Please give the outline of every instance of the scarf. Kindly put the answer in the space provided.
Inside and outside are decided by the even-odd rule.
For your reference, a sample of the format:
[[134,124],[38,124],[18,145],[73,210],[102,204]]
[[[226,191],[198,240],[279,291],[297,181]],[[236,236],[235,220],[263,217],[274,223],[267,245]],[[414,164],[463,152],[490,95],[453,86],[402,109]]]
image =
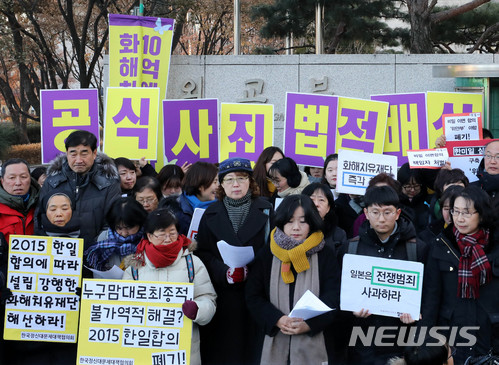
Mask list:
[[475,299],[479,298],[479,286],[488,283],[491,278],[491,266],[484,251],[485,246],[488,244],[489,234],[489,230],[485,229],[481,229],[473,234],[468,235],[462,234],[453,226],[453,230],[461,255],[459,260],[458,281],[458,292],[457,294],[459,298],[471,298]]
[[295,280],[291,267],[292,264],[296,272],[300,273],[309,269],[310,265],[308,258],[315,253],[321,251],[325,244],[323,233],[319,231],[312,233],[308,238],[303,241],[297,241],[286,235],[283,231],[276,227],[271,233],[271,240],[270,247],[273,254],[276,257],[281,261],[281,275],[284,283],[288,284],[294,282]]
[[65,226],[61,227],[55,225],[50,222],[47,217],[45,213],[42,213],[41,220],[42,228],[44,232],[45,232],[47,236],[56,237],[65,237],[78,238],[80,234],[80,220],[76,216],[72,216],[70,220]]
[[185,193],[183,193],[185,197],[186,198],[193,209],[193,210],[197,208],[205,209],[209,207],[210,205],[216,201],[216,199],[211,201],[202,201],[198,199],[195,195],[185,195]]
[[137,248],[135,257],[141,262],[144,267],[145,261],[144,253],[154,266],[156,268],[161,268],[169,266],[174,263],[178,256],[180,250],[187,248],[191,241],[184,235],[179,235],[178,240],[166,245],[155,245],[151,243],[146,239],[142,239]]
[[124,237],[108,228],[107,239],[100,241],[88,248],[85,252],[89,265],[98,270],[104,270],[109,258],[114,254],[117,254],[123,257],[135,253],[138,244],[143,237],[144,233],[142,228],[135,234]]
[[248,191],[245,196],[239,199],[233,199],[226,196],[223,199],[223,203],[228,213],[229,219],[236,234],[248,216],[251,204],[251,193],[252,192]]

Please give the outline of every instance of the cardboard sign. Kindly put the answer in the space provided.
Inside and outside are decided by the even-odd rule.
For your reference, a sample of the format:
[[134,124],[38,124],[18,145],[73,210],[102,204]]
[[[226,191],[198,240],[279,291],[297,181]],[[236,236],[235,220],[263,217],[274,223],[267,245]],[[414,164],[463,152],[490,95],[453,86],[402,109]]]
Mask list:
[[482,139],[482,122],[481,113],[462,113],[458,114],[451,114],[443,115],[444,133],[447,141],[459,141],[478,140]]
[[6,303],[4,339],[12,340],[58,342],[66,342],[77,343],[79,308],[79,299],[75,292],[77,287],[81,287],[81,281],[83,246],[83,239],[51,237],[10,235],[10,245],[7,284],[14,294]]
[[449,159],[448,152],[446,148],[440,148],[438,149],[409,150],[408,149],[407,154],[410,168],[418,168],[435,169],[439,169],[444,166]]
[[359,195],[364,195],[369,182],[373,177],[382,172],[395,176],[397,171],[397,157],[388,155],[377,154],[346,150],[340,150],[338,154],[338,167],[336,192]]
[[160,364],[183,365],[190,363],[190,354],[192,327],[192,321],[183,315],[181,306],[187,300],[193,300],[193,284],[118,280],[87,280],[83,283],[77,363],[81,365],[98,364]]
[[417,262],[373,257],[369,256],[346,254],[343,259],[340,304],[341,309],[356,312],[366,308],[370,313],[384,316],[397,317],[404,313],[410,314],[413,319],[418,320],[420,315],[424,264]]

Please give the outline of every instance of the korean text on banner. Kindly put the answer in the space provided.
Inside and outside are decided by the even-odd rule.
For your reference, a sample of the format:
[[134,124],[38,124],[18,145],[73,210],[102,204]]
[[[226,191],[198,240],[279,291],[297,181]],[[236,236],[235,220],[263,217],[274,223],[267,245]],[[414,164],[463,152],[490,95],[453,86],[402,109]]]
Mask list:
[[475,93],[462,93],[440,92],[427,92],[427,111],[429,147],[434,147],[437,138],[444,133],[442,116],[446,114],[469,113],[483,113],[483,95]]
[[336,151],[343,149],[347,149],[373,153],[383,153],[389,104],[385,102],[351,98],[339,97],[336,143]]
[[414,319],[420,319],[420,312],[424,265],[418,262],[380,258],[368,256],[345,254],[343,261],[340,301],[341,310],[358,312],[362,309],[367,309],[372,314],[394,317],[398,317],[407,312]]
[[67,342],[76,343],[79,313],[79,299],[75,292],[77,287],[81,287],[81,281],[83,246],[83,239],[33,236],[11,235],[7,282],[7,286],[12,290],[13,295],[6,304],[4,339],[12,340],[58,342]]
[[[109,14],[109,49],[110,75],[109,79],[111,87],[160,87],[160,100],[166,97],[167,84],[171,57],[174,23],[174,19],[114,14]],[[163,124],[160,122],[158,130],[159,139],[157,145],[157,152],[158,168],[163,166],[164,149],[163,132]]]
[[426,93],[409,93],[407,94],[399,94],[375,95],[371,96],[372,100],[389,102],[389,108],[384,147],[384,154],[394,155],[398,157],[398,165],[400,166],[409,161],[408,160],[406,151],[414,149],[428,149],[428,133],[426,107]]
[[236,104],[222,103],[221,107],[219,161],[234,157],[240,157],[248,159],[252,162],[256,162],[260,154],[265,148],[273,145],[273,124],[274,110],[273,105],[267,104]]
[[204,161],[214,163],[218,162],[218,99],[193,99],[191,100],[163,100],[163,112],[164,130],[169,132],[164,134],[165,144],[165,150],[166,162],[173,163],[178,161],[180,165],[186,162]]
[[159,88],[108,88],[107,92],[104,129],[104,152],[113,158],[124,157],[137,160],[143,157],[149,160],[156,160],[157,153],[158,131]]
[[418,168],[435,169],[439,169],[444,166],[449,159],[448,151],[444,147],[439,149],[410,150],[407,151],[409,163],[410,168]]
[[78,347],[77,364],[83,365],[94,364],[125,364],[129,365],[156,364],[184,365],[190,363],[190,355],[192,323],[182,312],[182,304],[187,300],[193,300],[193,284],[139,281],[89,280],[85,279],[82,288],[82,299]]
[[443,115],[443,127],[446,141],[453,141],[476,140],[482,139],[482,122],[481,113],[460,113],[458,114]]
[[47,164],[58,155],[66,152],[65,145],[65,140],[69,134],[76,130],[84,130],[93,133],[99,142],[99,111],[98,90],[94,89],[75,89],[69,90],[65,89],[63,90],[41,90],[40,100],[41,110],[41,129],[42,163]]
[[285,155],[294,159],[297,164],[319,167],[323,167],[325,157],[335,152],[336,123],[337,119],[338,97],[325,95],[311,94],[287,93],[286,102],[286,110],[285,133],[284,139]]
[[376,154],[347,150],[340,150],[338,154],[338,160],[337,183],[336,191],[349,194],[364,195],[369,182],[373,177],[382,172],[392,175],[395,178],[397,171],[397,157],[388,155]]
[[447,142],[446,145],[449,155],[449,160],[453,168],[459,168],[463,170],[470,182],[476,181],[478,180],[477,175],[479,167],[484,155],[485,149],[485,145],[493,141],[499,141],[499,139],[492,140],[489,139],[485,140],[463,141],[455,141]]

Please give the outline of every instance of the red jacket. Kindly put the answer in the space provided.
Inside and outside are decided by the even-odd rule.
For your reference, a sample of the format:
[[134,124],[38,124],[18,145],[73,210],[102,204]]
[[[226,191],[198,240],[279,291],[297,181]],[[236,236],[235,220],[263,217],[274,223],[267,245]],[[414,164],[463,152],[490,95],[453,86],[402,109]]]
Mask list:
[[4,204],[0,203],[0,230],[4,235],[8,243],[11,234],[28,235],[33,235],[34,231],[34,216],[35,206],[32,207],[28,212],[27,216],[25,216],[20,212],[11,208]]

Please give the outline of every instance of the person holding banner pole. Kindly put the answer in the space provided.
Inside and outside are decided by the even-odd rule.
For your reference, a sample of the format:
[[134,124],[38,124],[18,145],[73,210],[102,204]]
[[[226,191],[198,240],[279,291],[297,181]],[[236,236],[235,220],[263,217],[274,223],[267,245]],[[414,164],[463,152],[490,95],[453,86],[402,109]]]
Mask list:
[[[428,252],[428,244],[416,238],[416,231],[411,221],[401,214],[399,195],[391,186],[375,186],[366,190],[364,198],[365,205],[364,212],[367,218],[360,228],[358,236],[350,240],[344,249],[344,253],[384,258],[420,262],[425,263]],[[353,364],[374,365],[384,365],[393,356],[400,356],[403,350],[395,341],[394,346],[377,346],[373,344],[365,345],[357,339],[351,352],[349,361]],[[404,329],[400,326],[414,323],[419,318],[412,318],[407,314],[403,314],[398,318],[370,314],[369,308],[364,308],[358,312],[353,313],[353,326],[361,328],[364,334],[371,326],[377,329],[385,326],[394,327],[399,333]]]
[[216,243],[222,240],[230,245],[240,247],[252,247],[255,255],[268,244],[270,231],[273,225],[273,211],[271,203],[259,196],[259,189],[252,175],[253,171],[249,160],[236,157],[227,159],[220,163],[218,176],[221,183],[217,192],[218,200],[207,208],[200,221],[197,238],[198,246],[196,253],[206,266],[217,293],[217,311],[212,321],[201,329],[201,351],[204,364],[254,364],[256,326],[247,309],[244,294],[247,276],[253,271],[252,261],[241,267],[231,267],[225,263]]
[[339,305],[340,271],[333,248],[326,244],[322,230],[323,221],[311,198],[305,195],[293,195],[285,198],[276,211],[276,226],[271,233],[271,241],[269,246],[265,246],[255,260],[254,269],[249,277],[246,292],[246,299],[248,308],[260,327],[258,354],[262,365],[289,365],[336,363],[334,347],[333,324],[337,315],[337,310],[331,310],[319,315],[304,319],[291,316],[290,313],[300,298],[309,291],[331,309],[337,309]]
[[456,344],[455,364],[463,364],[468,357],[476,358],[492,353],[499,359],[499,266],[499,233],[497,225],[497,213],[492,207],[490,197],[482,190],[475,186],[470,185],[457,194],[450,204],[451,210],[452,222],[434,241],[424,274],[422,314],[422,325],[429,329],[435,326],[443,326],[440,333]]

